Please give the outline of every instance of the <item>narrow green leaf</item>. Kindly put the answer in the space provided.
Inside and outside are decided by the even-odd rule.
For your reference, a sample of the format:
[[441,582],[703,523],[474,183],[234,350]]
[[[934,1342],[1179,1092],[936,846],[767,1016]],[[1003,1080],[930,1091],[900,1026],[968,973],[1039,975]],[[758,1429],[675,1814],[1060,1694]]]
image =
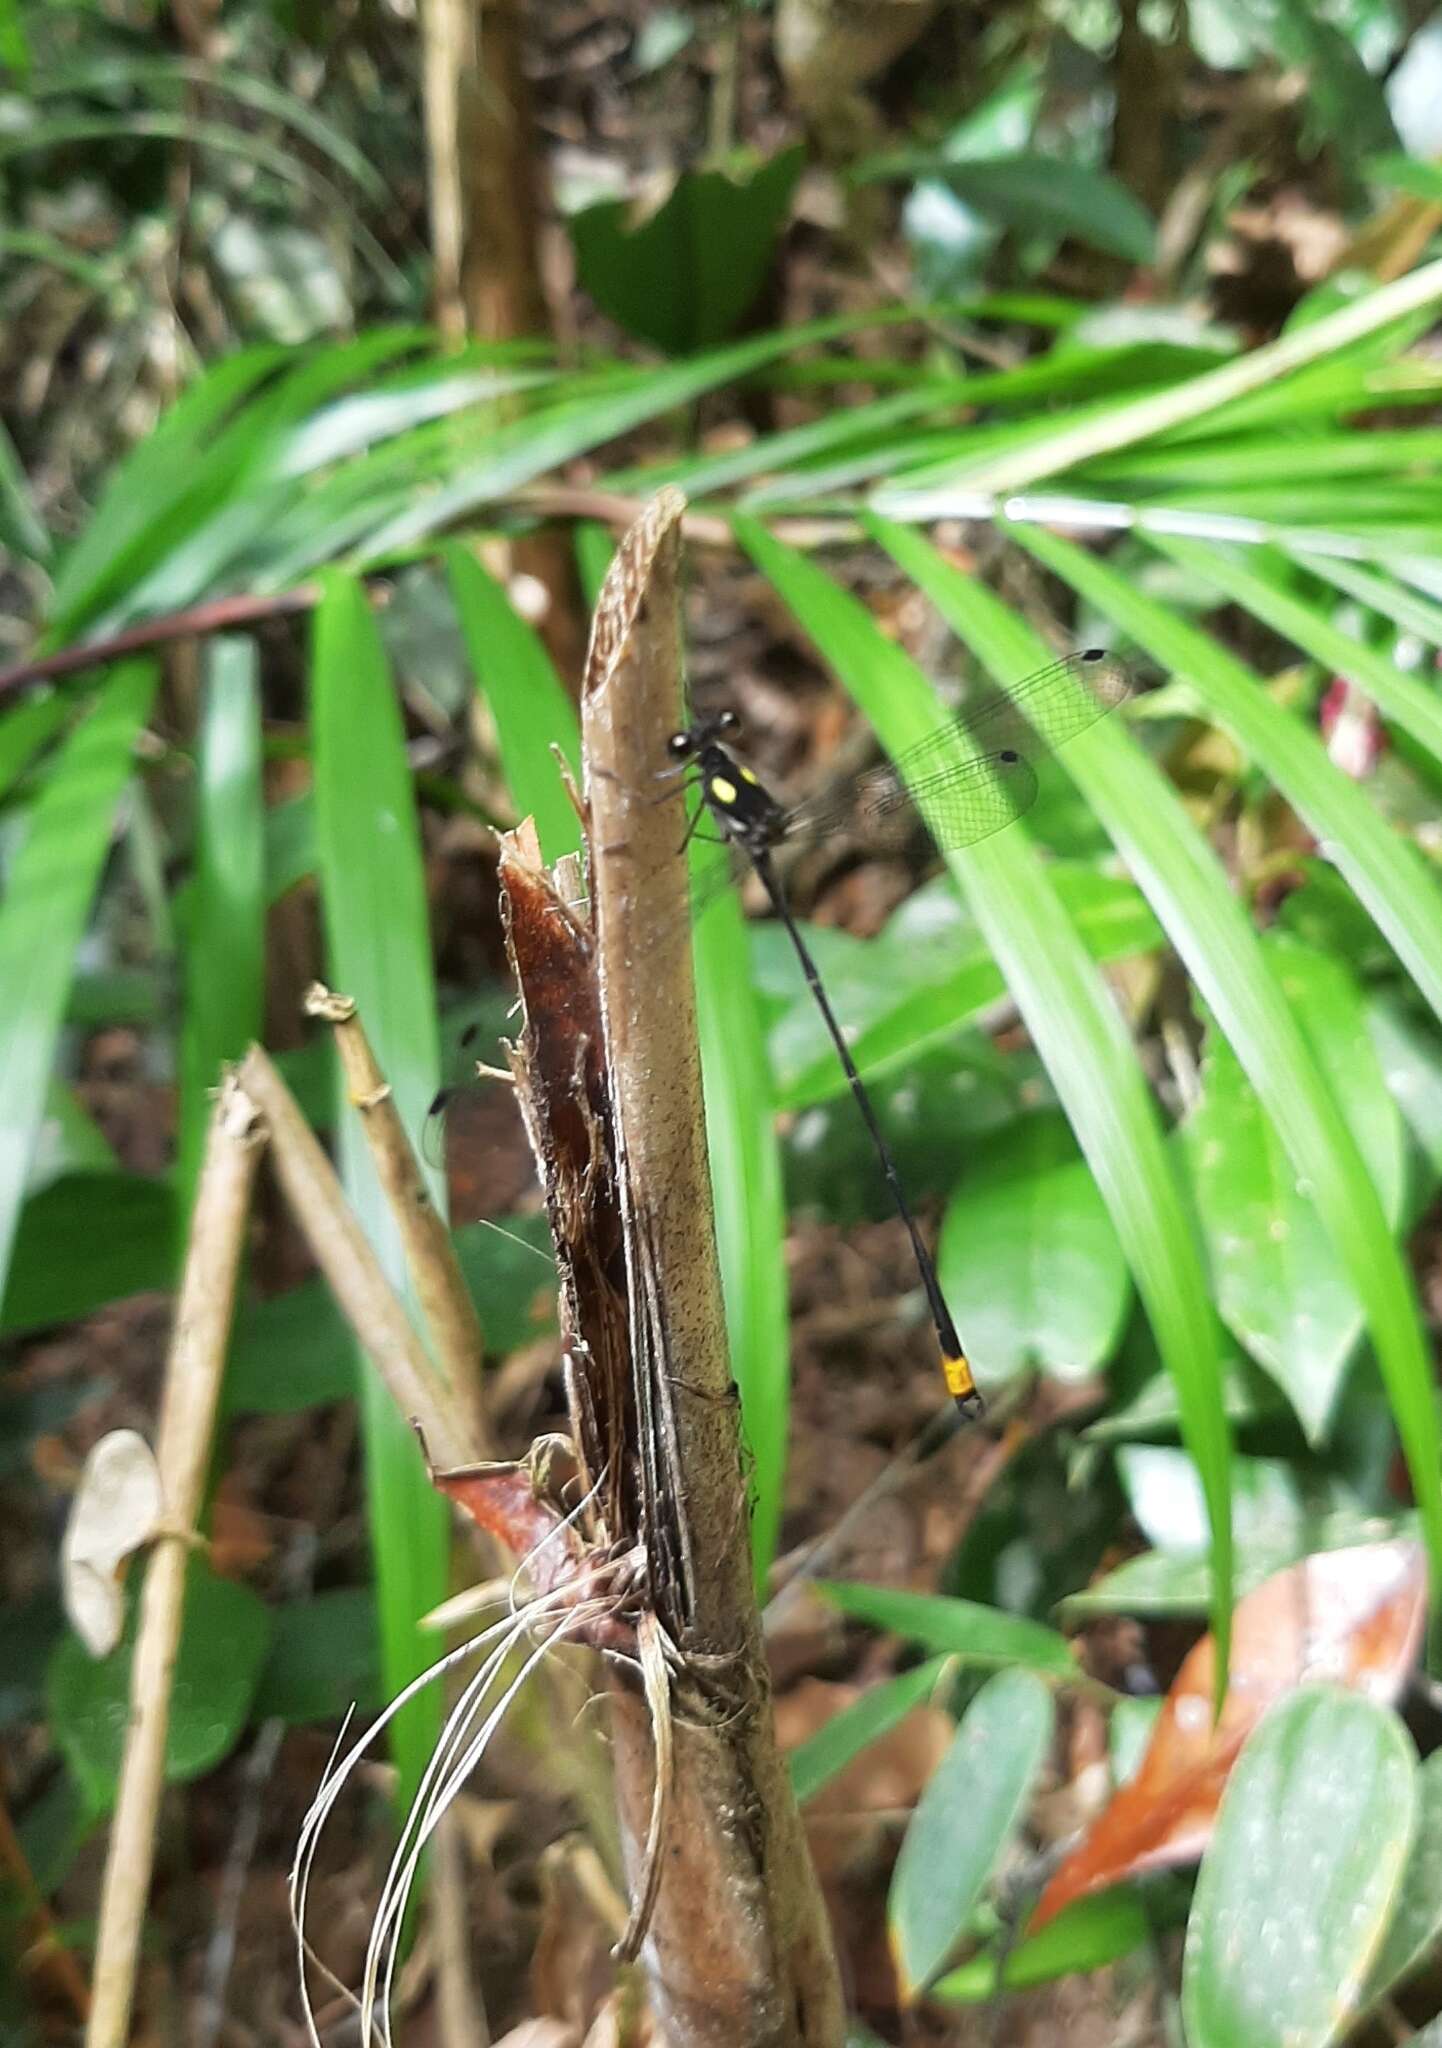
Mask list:
[[47,1093],[44,1117],[32,1157],[27,1197],[67,1174],[103,1175],[119,1171],[118,1155],[68,1083],[53,1075]]
[[1132,1300],[1126,1262],[1106,1208],[1067,1123],[1059,1115],[1025,1115],[1008,1129],[976,1145],[946,1210],[936,1259],[949,1304],[977,1357],[986,1361],[989,1383],[1003,1384],[1031,1367],[1065,1380],[1084,1378],[1107,1364],[1120,1338]]
[[[1333,371],[1331,359],[1357,345],[1388,341],[1387,330],[1432,307],[1442,295],[1441,258],[1379,288],[1322,319],[1168,389],[1093,410],[1020,447],[973,464],[964,454],[949,479],[955,489],[998,494],[1017,490],[1163,432],[1184,430],[1204,421],[1214,431],[1217,415],[1227,406],[1226,424],[1234,429],[1242,415],[1240,402],[1262,395],[1268,406],[1288,407],[1295,401],[1286,381],[1310,365]],[[897,518],[949,517],[956,507],[945,488],[924,495],[889,489],[874,494],[875,509]],[[1356,372],[1345,365],[1339,375],[1350,381]]]
[[0,717],[0,797],[6,795],[31,763],[61,728],[70,708],[67,700],[58,694],[45,695],[37,693],[11,704]]
[[1297,547],[1291,551],[1295,559],[1312,574],[1351,595],[1377,615],[1400,628],[1406,628],[1434,647],[1442,645],[1442,605],[1417,593],[1387,573]]
[[443,550],[451,594],[461,626],[476,687],[493,712],[506,779],[519,816],[535,818],[544,858],[551,863],[580,848],[580,822],[563,786],[552,748],[557,747],[579,783],[579,732],[575,710],[538,635],[515,612],[504,590],[464,545],[452,542]]
[[[1434,1589],[1442,1585],[1442,1451],[1428,1354],[1412,1284],[1355,1141],[1285,1002],[1259,959],[1257,942],[1204,843],[1162,778],[1136,750],[1124,749],[1110,719],[1065,750],[1068,764],[1097,806],[1223,1028],[1302,1177],[1362,1301],[1424,1522]],[[1442,1016],[1442,899],[1416,853],[1386,828],[1361,791],[1335,768],[1314,736],[1271,702],[1260,680],[1201,632],[1102,561],[1053,535],[1036,530],[1016,535],[1022,545],[1167,667],[1191,683],[1211,714],[1247,749],[1325,842],[1331,857]]]
[[1045,1677],[1065,1682],[1078,1678],[1078,1666],[1066,1638],[1039,1623],[969,1601],[914,1593],[853,1582],[817,1581],[817,1590],[847,1615],[901,1635],[935,1652],[953,1654],[975,1664],[1025,1667]]
[[[555,467],[713,389],[752,374],[798,349],[841,337],[876,321],[877,315],[841,316],[746,339],[654,370],[597,376],[585,387],[490,434],[484,455],[475,463],[460,465],[430,494],[409,493],[411,501],[369,533],[363,552],[377,559],[454,523],[461,515],[499,497]],[[910,309],[898,308],[890,318],[915,318]]]
[[268,807],[264,816],[266,903],[272,906],[302,880],[314,874],[316,862],[313,797],[309,790]]
[[[1047,1924],[1037,1935],[1024,1938],[1006,1955],[1001,1985],[1008,1990],[1022,1990],[1072,1974],[1093,1972],[1151,1943],[1157,1928],[1132,1886],[1121,1885],[1097,1895],[1080,1899]],[[931,1998],[948,2003],[977,2004],[994,1997],[999,1990],[996,1953],[983,1952],[948,1974],[931,1987]]]
[[1356,1694],[1311,1686],[1291,1695],[1266,1715],[1233,1768],[1199,1875],[1186,1943],[1181,2002],[1189,2048],[1323,2048],[1349,2027],[1361,2004],[1361,1992],[1397,1901],[1413,1831],[1417,1804],[1415,1751],[1394,1714]]
[[[1338,1269],[1334,1247],[1230,1047],[1214,1030],[1208,1038],[1202,1095],[1183,1127],[1184,1143],[1211,1252],[1220,1308],[1230,1328],[1286,1392],[1313,1443],[1322,1441],[1328,1432],[1344,1371],[1363,1329],[1362,1302],[1345,1269]],[[1340,962],[1277,933],[1267,941],[1267,954],[1302,1029],[1327,1073],[1392,1229],[1400,1220],[1404,1167],[1402,1127],[1370,1040],[1360,992]]]
[[150,706],[155,680],[151,665],[136,662],[117,669],[96,704],[55,755],[31,810],[24,839],[13,861],[0,917],[0,1043],[6,1047],[0,1082],[0,1290],[7,1272],[77,952],[114,827],[116,807],[132,768],[133,752]]
[[1363,174],[1378,184],[1406,192],[1435,204],[1442,203],[1442,166],[1397,152],[1384,152],[1370,158],[1360,166]]
[[0,423],[0,545],[12,553],[42,564],[48,561],[51,551],[49,537],[34,508],[28,482],[8,430]]
[[[950,866],[1017,1002],[1106,1202],[1146,1306],[1161,1352],[1181,1391],[1189,1445],[1205,1478],[1216,1546],[1219,1594],[1213,1629],[1226,1644],[1230,1530],[1227,1512],[1227,1436],[1221,1408],[1221,1364],[1198,1238],[1160,1132],[1150,1094],[1109,992],[1099,977],[1021,827],[949,856]],[[855,599],[751,520],[740,519],[737,532],[894,754],[935,728],[942,710],[928,684]],[[876,521],[874,531],[897,553],[897,531]],[[984,1392],[987,1361],[976,1361]]]
[[[353,580],[333,573],[315,615],[312,672],[316,834],[327,950],[332,986],[354,998],[403,1122],[417,1138],[439,1081],[439,1050],[427,908],[418,828],[400,713],[376,627],[363,589]],[[391,1696],[432,1661],[433,1647],[420,1636],[416,1622],[445,1596],[448,1527],[445,1506],[426,1480],[412,1432],[368,1364],[361,1372],[371,1536],[377,1574],[385,1684]],[[397,1226],[384,1202],[354,1110],[342,1101],[339,1128],[342,1175],[347,1193],[392,1283],[404,1299],[410,1292]],[[411,1703],[392,1725],[403,1803],[414,1791],[439,1729],[440,1701],[427,1694]]]
[[140,440],[111,473],[104,492],[76,542],[65,552],[52,594],[47,646],[73,641],[92,623],[108,595],[136,579],[152,560],[158,528],[185,519],[205,453],[227,415],[285,360],[285,350],[269,345],[222,358],[162,414],[154,431]]
[[793,1751],[788,1760],[793,1792],[799,1805],[804,1805],[871,1744],[900,1723],[913,1708],[930,1698],[942,1682],[950,1660],[940,1655],[886,1682],[869,1687],[856,1701],[836,1714],[815,1734]]
[[[758,993],[750,971],[746,926],[735,893],[729,891],[710,908],[692,935],[711,1180],[732,1372],[739,1391],[744,1435],[750,1456],[752,1557],[758,1590],[764,1588],[775,1552],[781,1518],[790,1388],[787,1274],[785,1264],[786,1214],[773,1098]],[[721,851],[692,841],[693,873],[700,880]]]
[[1267,550],[1249,550],[1244,561],[1235,552],[1176,538],[1168,538],[1164,551],[1188,570],[1214,584],[1229,603],[1240,605],[1327,667],[1349,678],[1371,697],[1383,713],[1442,761],[1442,700],[1434,689],[1400,669],[1384,655],[1341,630],[1323,613],[1282,585],[1288,570]]
[[1050,1745],[1054,1715],[1051,1694],[1038,1678],[1023,1670],[1000,1672],[985,1684],[969,1708],[948,1751],[927,1786],[903,1838],[888,1898],[888,1923],[904,1999],[912,2000],[937,1978],[966,1932],[990,1876],[1025,1814],[1027,1800]]
[[213,1095],[226,1062],[238,1059],[262,1028],[265,902],[260,699],[257,654],[251,639],[221,637],[208,644],[201,710],[196,784],[195,883],[189,899],[184,964],[185,999],[180,1042],[181,1105],[177,1178],[183,1207],[188,1208],[200,1166]]

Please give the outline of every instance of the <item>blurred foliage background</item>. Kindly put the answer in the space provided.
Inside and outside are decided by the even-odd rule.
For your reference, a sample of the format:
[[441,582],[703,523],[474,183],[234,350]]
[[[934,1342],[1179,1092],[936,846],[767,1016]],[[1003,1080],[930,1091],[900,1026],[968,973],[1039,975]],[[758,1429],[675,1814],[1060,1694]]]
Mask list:
[[[740,710],[757,767],[795,793],[1064,646],[1102,643],[1135,664],[1137,701],[1065,750],[1027,823],[934,869],[834,853],[792,879],[821,966],[918,1203],[1001,1431],[946,1447],[855,1524],[841,1522],[942,1398],[906,1244],[782,931],[719,903],[697,940],[717,1222],[749,1452],[757,1583],[828,1531],[827,1573],[1083,1630],[1087,1670],[1124,1691],[1164,1687],[1201,1623],[1301,1556],[1388,1536],[1442,1556],[1435,1380],[1442,1127],[1442,696],[1442,355],[1442,25],[1413,0],[1085,0],[1085,5],[433,3],[7,4],[0,8],[0,1315],[5,1614],[0,1638],[14,2039],[73,2032],[125,1713],[126,1653],[93,1664],[62,1618],[57,1539],[85,1451],[118,1424],[150,1431],[211,1089],[254,1035],[274,1050],[393,1272],[397,1258],[301,991],[319,973],[356,996],[418,1144],[431,1095],[510,1029],[490,830],[534,812],[551,857],[576,843],[550,747],[570,756],[587,614],[617,532],[663,481],[688,492],[692,694]],[[387,1411],[272,1190],[265,1193],[228,1369],[205,1560],[194,1567],[145,1990],[189,2039],[298,2038],[282,1877],[339,1715],[391,1695],[434,1654],[414,1623],[465,1575],[402,1420]],[[589,1746],[564,1757],[533,1714],[470,1805],[472,1851],[488,1865],[477,1966],[496,2032],[538,2013],[585,2031],[609,1985],[571,1851],[606,1800]],[[561,1413],[546,1237],[514,1106],[496,1089],[461,1096],[428,1151],[484,1325],[496,1433],[515,1452]],[[773,1634],[783,1726],[798,1745],[883,1679],[888,1703],[797,1770],[808,1799],[921,1699],[883,1803],[910,1805],[974,1687],[961,1642],[905,1606],[789,1600]],[[941,1978],[926,2038],[964,2040],[1007,1935],[970,1893],[947,1899],[945,1939],[917,1928],[924,1903],[893,1815],[822,1856],[858,2012],[894,2039],[902,1981],[934,1980],[964,1931],[987,1965]],[[1164,2025],[1178,1961],[1128,1902],[1022,1969],[1006,2040],[1061,2023],[1047,1979],[1088,1968],[1088,2013]],[[336,1970],[350,1977],[390,1823],[381,1778],[326,1882]],[[439,1714],[422,1703],[396,1725],[400,1785],[416,1782]],[[1196,2042],[1229,2037],[1194,1984],[1187,2012]]]

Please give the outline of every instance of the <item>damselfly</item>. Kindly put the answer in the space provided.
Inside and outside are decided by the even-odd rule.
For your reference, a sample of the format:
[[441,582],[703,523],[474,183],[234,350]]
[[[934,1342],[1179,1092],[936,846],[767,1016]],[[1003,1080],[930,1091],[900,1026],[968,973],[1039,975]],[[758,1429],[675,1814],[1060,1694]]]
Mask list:
[[852,826],[863,840],[883,841],[918,815],[940,849],[976,844],[1017,820],[1038,796],[1034,758],[1071,740],[1130,694],[1130,676],[1121,661],[1096,649],[1068,656],[992,697],[978,709],[959,715],[888,763],[853,780],[844,792],[788,810],[727,747],[740,725],[729,709],[699,720],[669,739],[669,753],[677,770],[696,770],[689,784],[702,799],[686,830],[688,839],[707,815],[750,860],[786,930],[836,1050],[911,1243],[939,1343],[946,1386],[963,1417],[974,1417],[983,1407],[973,1372],[891,1153],[809,949],[791,911],[773,853],[784,841]]

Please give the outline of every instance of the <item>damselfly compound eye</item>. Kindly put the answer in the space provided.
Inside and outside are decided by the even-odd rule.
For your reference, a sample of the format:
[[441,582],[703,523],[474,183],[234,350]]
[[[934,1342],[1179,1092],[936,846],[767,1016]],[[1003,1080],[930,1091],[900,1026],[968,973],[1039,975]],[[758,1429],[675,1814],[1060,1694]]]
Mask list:
[[668,752],[673,758],[680,759],[688,758],[694,750],[691,733],[683,731],[671,735],[667,744]]
[[736,712],[730,709],[725,709],[717,716],[716,725],[719,732],[729,734],[739,731],[740,727],[740,719]]

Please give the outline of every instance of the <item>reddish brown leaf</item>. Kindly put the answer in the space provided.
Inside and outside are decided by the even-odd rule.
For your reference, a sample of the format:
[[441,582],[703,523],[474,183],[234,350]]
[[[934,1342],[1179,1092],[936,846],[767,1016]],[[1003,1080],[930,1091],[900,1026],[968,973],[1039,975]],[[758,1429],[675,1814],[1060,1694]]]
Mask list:
[[1416,1542],[1401,1540],[1314,1555],[1273,1576],[1237,1605],[1227,1694],[1219,1721],[1211,1717],[1215,1648],[1210,1634],[1201,1638],[1183,1664],[1165,1702],[1138,1772],[1114,1796],[1083,1841],[1052,1875],[1028,1927],[1034,1932],[1075,1900],[1150,1870],[1194,1862],[1205,1847],[1227,1776],[1247,1736],[1272,1702],[1303,1683],[1325,1681],[1357,1689],[1382,1702],[1394,1700],[1417,1654],[1427,1608],[1424,1554]]
[[529,1466],[498,1464],[432,1474],[435,1486],[527,1565],[527,1576],[537,1594],[547,1593],[576,1578],[584,1562],[584,1543],[573,1526],[565,1523],[557,1507],[539,1494]]

